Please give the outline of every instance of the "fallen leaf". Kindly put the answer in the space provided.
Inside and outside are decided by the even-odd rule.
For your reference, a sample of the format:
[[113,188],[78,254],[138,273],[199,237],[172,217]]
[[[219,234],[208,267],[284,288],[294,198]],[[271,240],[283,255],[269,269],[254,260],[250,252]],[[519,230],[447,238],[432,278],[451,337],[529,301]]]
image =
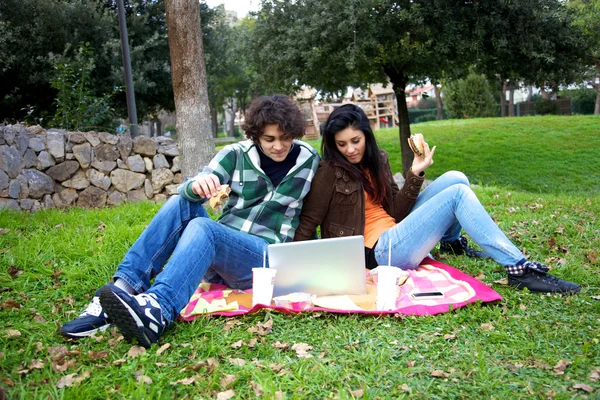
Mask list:
[[350,391],[351,396],[354,398],[358,398],[363,397],[364,393],[364,389],[357,389],[359,390]]
[[62,377],[56,384],[56,387],[59,388],[68,387],[72,386],[75,381],[76,373],[74,373]]
[[159,355],[163,353],[165,351],[171,347],[171,345],[170,343],[166,343],[160,347],[156,352],[157,355]]
[[186,378],[179,380],[175,382],[170,382],[171,385],[181,384],[182,385],[190,385],[194,383],[196,378],[194,377],[189,377],[191,378]]
[[258,340],[256,338],[252,338],[248,341],[250,342],[246,345],[250,348],[254,348],[257,343]]
[[170,364],[166,363],[160,362],[157,362],[156,361],[155,366],[160,367],[166,366]]
[[246,364],[246,360],[238,358],[230,358],[229,361],[231,363],[234,365],[242,366]]
[[218,367],[219,363],[218,359],[212,357],[207,359],[207,363],[208,367],[207,372],[210,374],[212,374],[215,368]]
[[288,342],[280,343],[282,342],[277,341],[271,345],[274,347],[282,350],[286,350],[290,347],[289,346]]
[[485,323],[481,325],[481,329],[491,330],[495,330],[495,327],[491,324]]
[[243,340],[240,340],[232,344],[231,345],[232,348],[241,348],[244,344]]
[[225,374],[223,378],[220,381],[221,386],[226,387],[230,385],[232,383],[237,379],[237,375]]
[[479,280],[484,280],[486,276],[485,275],[483,272],[480,272],[474,277]]
[[269,369],[270,367],[273,372],[278,372],[282,370],[285,365],[286,364],[271,364],[273,363],[269,364]]
[[128,356],[131,358],[135,358],[142,354],[146,352],[146,350],[144,347],[136,345],[135,345],[131,347],[128,352]]
[[52,370],[56,373],[60,373],[64,372],[68,369],[75,366],[75,360],[69,360],[61,359],[61,360],[53,362],[52,365]]
[[196,363],[196,364],[184,367],[178,372],[182,372],[190,370],[192,371],[196,371],[196,372],[207,365],[205,361],[200,361]]
[[230,399],[235,396],[235,392],[231,389],[226,391],[217,393],[217,400],[226,400]]
[[11,231],[9,230],[11,229],[6,228],[0,228],[0,235],[3,235]]
[[21,336],[21,332],[17,330],[12,330],[10,329],[6,331],[6,337],[10,338],[13,337],[19,337]]
[[292,345],[291,349],[296,352],[297,356],[300,358],[311,358],[312,356],[313,355],[307,352],[313,348],[313,347],[305,343],[297,343],[293,345]]
[[140,375],[135,377],[138,383],[143,383],[152,384],[153,382],[151,378],[145,375]]
[[104,359],[108,357],[108,351],[104,350],[105,351],[92,351],[88,353],[88,357],[93,360],[95,360]]
[[261,385],[253,381],[251,383],[251,387],[253,390],[256,396],[256,397],[260,397],[264,395],[263,389]]
[[575,389],[580,389],[588,393],[592,393],[594,390],[592,387],[586,384],[577,384],[573,385],[574,390]]
[[592,252],[590,251],[585,253],[586,258],[593,264],[597,264],[598,262],[598,256],[596,252]]
[[39,359],[32,359],[29,364],[29,369],[41,369],[44,367],[44,363]]
[[522,302],[519,306],[520,310],[524,310],[523,311],[527,310],[527,308]]
[[591,298],[596,300],[600,300],[600,296],[591,296]]
[[508,281],[507,278],[503,278],[499,279],[492,282],[503,285],[508,285]]
[[456,335],[454,334],[445,334],[444,337],[445,340],[454,340],[456,337]]
[[401,387],[402,390],[407,392],[411,392],[411,388],[406,384],[403,384]]
[[558,375],[562,375],[564,374],[564,370],[568,367],[567,366],[571,364],[571,362],[568,362],[564,360],[560,360],[553,368],[555,373]]
[[6,377],[7,378],[3,378],[2,381],[4,383],[9,387],[14,387],[14,383],[10,378]]
[[230,319],[232,320],[227,321],[224,326],[222,330],[227,331],[233,328],[233,326],[237,326],[242,325],[242,322],[238,320],[234,319]]
[[415,365],[417,363],[413,360],[408,360],[410,361],[406,361],[406,364],[408,368],[413,368]]
[[600,370],[594,370],[590,372],[590,376],[589,376],[591,380],[595,381],[600,380]]
[[277,400],[284,400],[283,392],[279,391],[278,390],[275,394]]
[[96,229],[99,231],[105,231],[106,227],[105,223],[104,223],[101,221],[100,221]]
[[446,378],[450,376],[451,375],[447,373],[442,370],[433,370],[430,375],[433,377],[435,377],[442,378],[440,377]]
[[77,383],[78,383],[86,379],[90,376],[91,376],[91,372],[92,371],[88,370],[86,371],[80,375],[75,377],[74,382]]
[[1,307],[5,310],[10,310],[15,309],[17,310],[22,307],[21,306],[18,302],[12,299],[6,299],[6,301],[1,304]]
[[126,359],[119,359],[112,362],[114,363],[111,363],[115,366],[118,366],[123,364],[126,363]]
[[23,273],[24,272],[23,269],[18,268],[13,265],[12,265],[8,267],[7,271],[10,276],[14,278],[15,277]]

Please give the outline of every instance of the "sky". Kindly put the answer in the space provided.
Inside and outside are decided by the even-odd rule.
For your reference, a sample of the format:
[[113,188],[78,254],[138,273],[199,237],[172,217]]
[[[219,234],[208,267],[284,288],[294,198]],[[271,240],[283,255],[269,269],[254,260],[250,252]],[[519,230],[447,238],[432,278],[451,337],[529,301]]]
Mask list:
[[232,10],[238,12],[238,18],[243,18],[250,11],[257,11],[260,4],[260,0],[205,0],[206,4],[211,7],[217,6],[224,3],[226,10]]

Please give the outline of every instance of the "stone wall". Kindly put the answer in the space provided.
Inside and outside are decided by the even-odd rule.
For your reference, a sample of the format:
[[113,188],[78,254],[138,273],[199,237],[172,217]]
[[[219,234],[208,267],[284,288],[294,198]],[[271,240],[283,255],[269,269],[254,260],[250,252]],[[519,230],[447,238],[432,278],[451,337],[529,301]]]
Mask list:
[[176,188],[183,179],[179,165],[179,154],[175,140],[166,137],[150,138],[141,135],[133,139],[103,132],[70,132],[54,129],[45,130],[39,126],[25,127],[21,125],[0,126],[0,208],[33,211],[47,208],[90,207],[100,207],[144,200],[162,201],[176,192]]

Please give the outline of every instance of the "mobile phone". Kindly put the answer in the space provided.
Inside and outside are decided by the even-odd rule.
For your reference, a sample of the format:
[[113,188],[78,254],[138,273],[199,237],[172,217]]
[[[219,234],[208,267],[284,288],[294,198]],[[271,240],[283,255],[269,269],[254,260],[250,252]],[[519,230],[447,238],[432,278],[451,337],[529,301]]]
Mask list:
[[432,291],[430,292],[415,292],[410,294],[411,297],[416,298],[421,298],[419,299],[426,298],[435,298],[442,297],[445,295],[441,292],[437,291]]

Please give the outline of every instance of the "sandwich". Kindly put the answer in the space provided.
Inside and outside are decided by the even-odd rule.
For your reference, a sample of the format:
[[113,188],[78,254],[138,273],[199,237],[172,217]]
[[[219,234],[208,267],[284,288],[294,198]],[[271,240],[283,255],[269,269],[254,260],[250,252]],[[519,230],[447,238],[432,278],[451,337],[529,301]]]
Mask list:
[[418,133],[413,135],[412,133],[410,137],[409,136],[408,142],[410,147],[413,152],[421,157],[425,157],[425,143],[423,135],[420,133]]
[[222,208],[228,198],[231,191],[230,187],[226,184],[222,184],[217,192],[217,196],[212,196],[209,200],[209,204],[212,209],[215,210]]

